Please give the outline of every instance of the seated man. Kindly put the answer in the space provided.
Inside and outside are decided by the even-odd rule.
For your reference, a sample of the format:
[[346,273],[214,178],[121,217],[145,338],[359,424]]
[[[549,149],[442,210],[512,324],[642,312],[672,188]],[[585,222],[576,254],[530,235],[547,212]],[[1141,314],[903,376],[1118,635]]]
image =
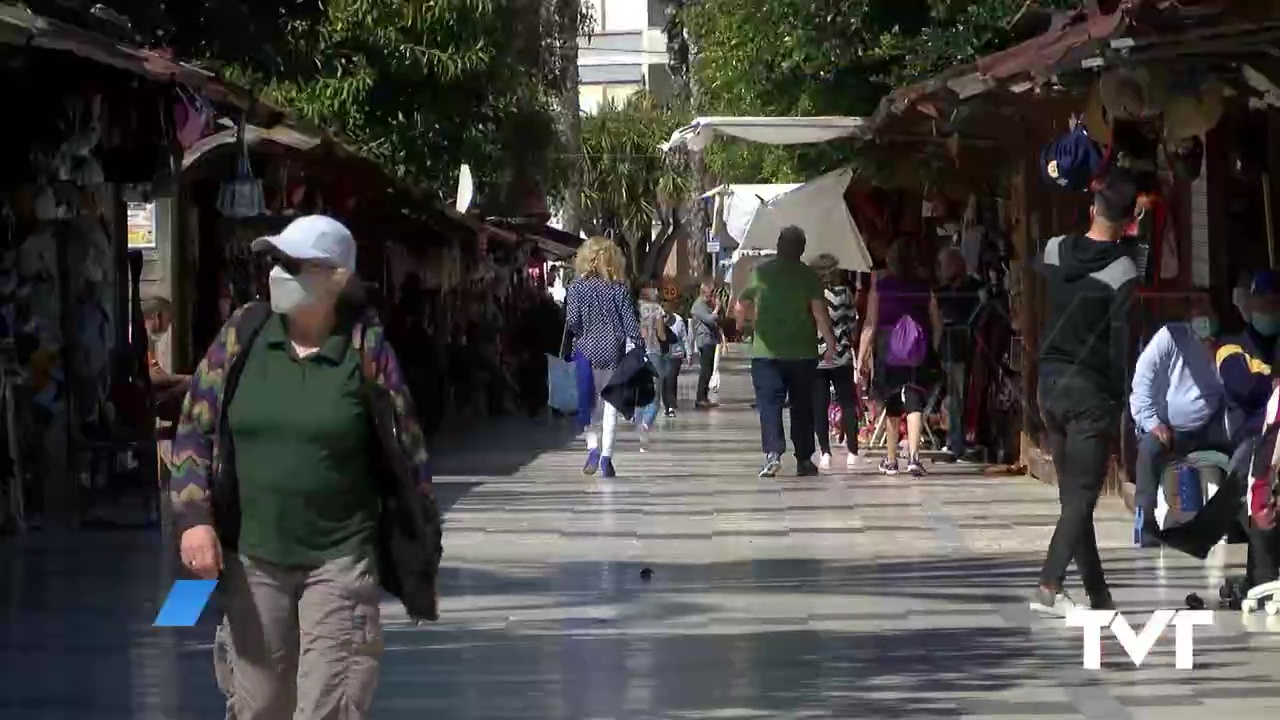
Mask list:
[[1224,416],[1224,390],[1217,372],[1213,350],[1216,319],[1207,295],[1197,295],[1193,300],[1189,322],[1170,323],[1156,333],[1141,354],[1136,364],[1129,403],[1138,433],[1136,472],[1136,503],[1142,514],[1142,547],[1156,547],[1161,544],[1155,514],[1161,478],[1169,461],[1197,451],[1210,450],[1230,452]]
[[1267,405],[1276,380],[1272,367],[1280,329],[1280,271],[1268,270],[1254,273],[1245,305],[1250,325],[1237,337],[1223,342],[1217,354],[1218,371],[1223,383],[1231,427],[1231,441],[1234,448],[1232,471],[1246,470],[1252,445],[1260,435],[1264,425]]
[[[1267,420],[1267,405],[1278,382],[1273,367],[1280,329],[1280,271],[1268,270],[1254,273],[1244,307],[1250,324],[1234,341],[1223,344],[1218,353],[1218,364],[1233,425],[1232,440],[1236,449],[1232,457],[1232,475],[1243,478]],[[1249,521],[1248,526],[1249,548],[1246,587],[1277,579],[1276,533],[1275,527],[1261,527]]]
[[[173,315],[172,305],[167,298],[156,296],[143,301],[142,306],[145,327],[148,335],[148,349],[147,360],[157,419],[168,424],[176,423],[178,412],[188,390],[190,377],[186,375],[176,375],[167,371],[159,361],[157,349],[160,341],[169,331],[172,325]],[[170,432],[174,429],[170,426],[166,430]]]

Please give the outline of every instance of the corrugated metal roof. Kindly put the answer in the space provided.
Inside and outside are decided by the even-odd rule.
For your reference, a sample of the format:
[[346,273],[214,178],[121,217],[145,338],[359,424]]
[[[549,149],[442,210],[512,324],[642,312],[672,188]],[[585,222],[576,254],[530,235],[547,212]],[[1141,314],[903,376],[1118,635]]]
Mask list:
[[[1057,73],[1064,62],[1077,61],[1082,56],[1091,55],[1098,45],[1122,34],[1132,26],[1128,12],[1119,12],[1090,19],[1080,14],[1077,21],[1055,29],[1008,49],[990,55],[970,64],[954,68],[930,79],[893,92],[882,101],[874,117],[874,125],[878,129],[895,116],[921,104],[944,100],[964,100],[999,87],[1025,91],[1037,86]],[[931,107],[920,108],[930,115],[937,111]]]

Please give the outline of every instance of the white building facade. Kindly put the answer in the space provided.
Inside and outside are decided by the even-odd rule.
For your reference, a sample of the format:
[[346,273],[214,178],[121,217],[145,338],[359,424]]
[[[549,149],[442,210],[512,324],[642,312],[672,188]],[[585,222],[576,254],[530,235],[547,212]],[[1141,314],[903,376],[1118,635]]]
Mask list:
[[591,114],[608,101],[619,105],[631,94],[646,89],[661,97],[666,97],[672,90],[671,74],[667,66],[667,48],[664,27],[666,20],[664,0],[583,0],[592,13],[593,27],[591,37],[580,37],[578,61],[581,111]]

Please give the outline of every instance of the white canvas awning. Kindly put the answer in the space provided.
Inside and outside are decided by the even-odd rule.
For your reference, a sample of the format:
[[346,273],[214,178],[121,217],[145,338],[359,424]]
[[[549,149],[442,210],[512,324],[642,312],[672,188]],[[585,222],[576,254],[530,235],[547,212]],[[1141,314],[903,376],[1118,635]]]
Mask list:
[[745,236],[748,227],[757,210],[780,195],[800,187],[799,183],[792,184],[726,184],[704,194],[704,198],[712,196],[717,199],[715,220],[735,242],[741,243]]
[[717,132],[753,142],[776,145],[789,145],[819,143],[851,136],[862,136],[869,131],[869,122],[866,118],[846,116],[829,116],[825,117],[703,117],[695,119],[693,123],[674,132],[669,141],[661,146],[664,151],[683,146],[691,150],[700,151],[708,144]]
[[794,225],[803,229],[808,237],[804,258],[807,262],[826,252],[837,258],[842,269],[859,272],[871,271],[871,259],[864,240],[847,206],[844,195],[853,176],[851,170],[845,168],[824,175],[776,197],[755,212],[741,244],[741,251],[746,252],[776,249],[778,236],[783,228]]

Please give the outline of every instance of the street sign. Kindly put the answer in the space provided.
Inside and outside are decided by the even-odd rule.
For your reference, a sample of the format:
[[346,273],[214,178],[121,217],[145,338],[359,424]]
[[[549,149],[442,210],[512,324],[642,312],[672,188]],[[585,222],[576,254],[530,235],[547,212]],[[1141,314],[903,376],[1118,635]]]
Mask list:
[[708,240],[706,244],[706,248],[708,253],[713,254],[718,254],[721,249],[721,243],[717,240]]

